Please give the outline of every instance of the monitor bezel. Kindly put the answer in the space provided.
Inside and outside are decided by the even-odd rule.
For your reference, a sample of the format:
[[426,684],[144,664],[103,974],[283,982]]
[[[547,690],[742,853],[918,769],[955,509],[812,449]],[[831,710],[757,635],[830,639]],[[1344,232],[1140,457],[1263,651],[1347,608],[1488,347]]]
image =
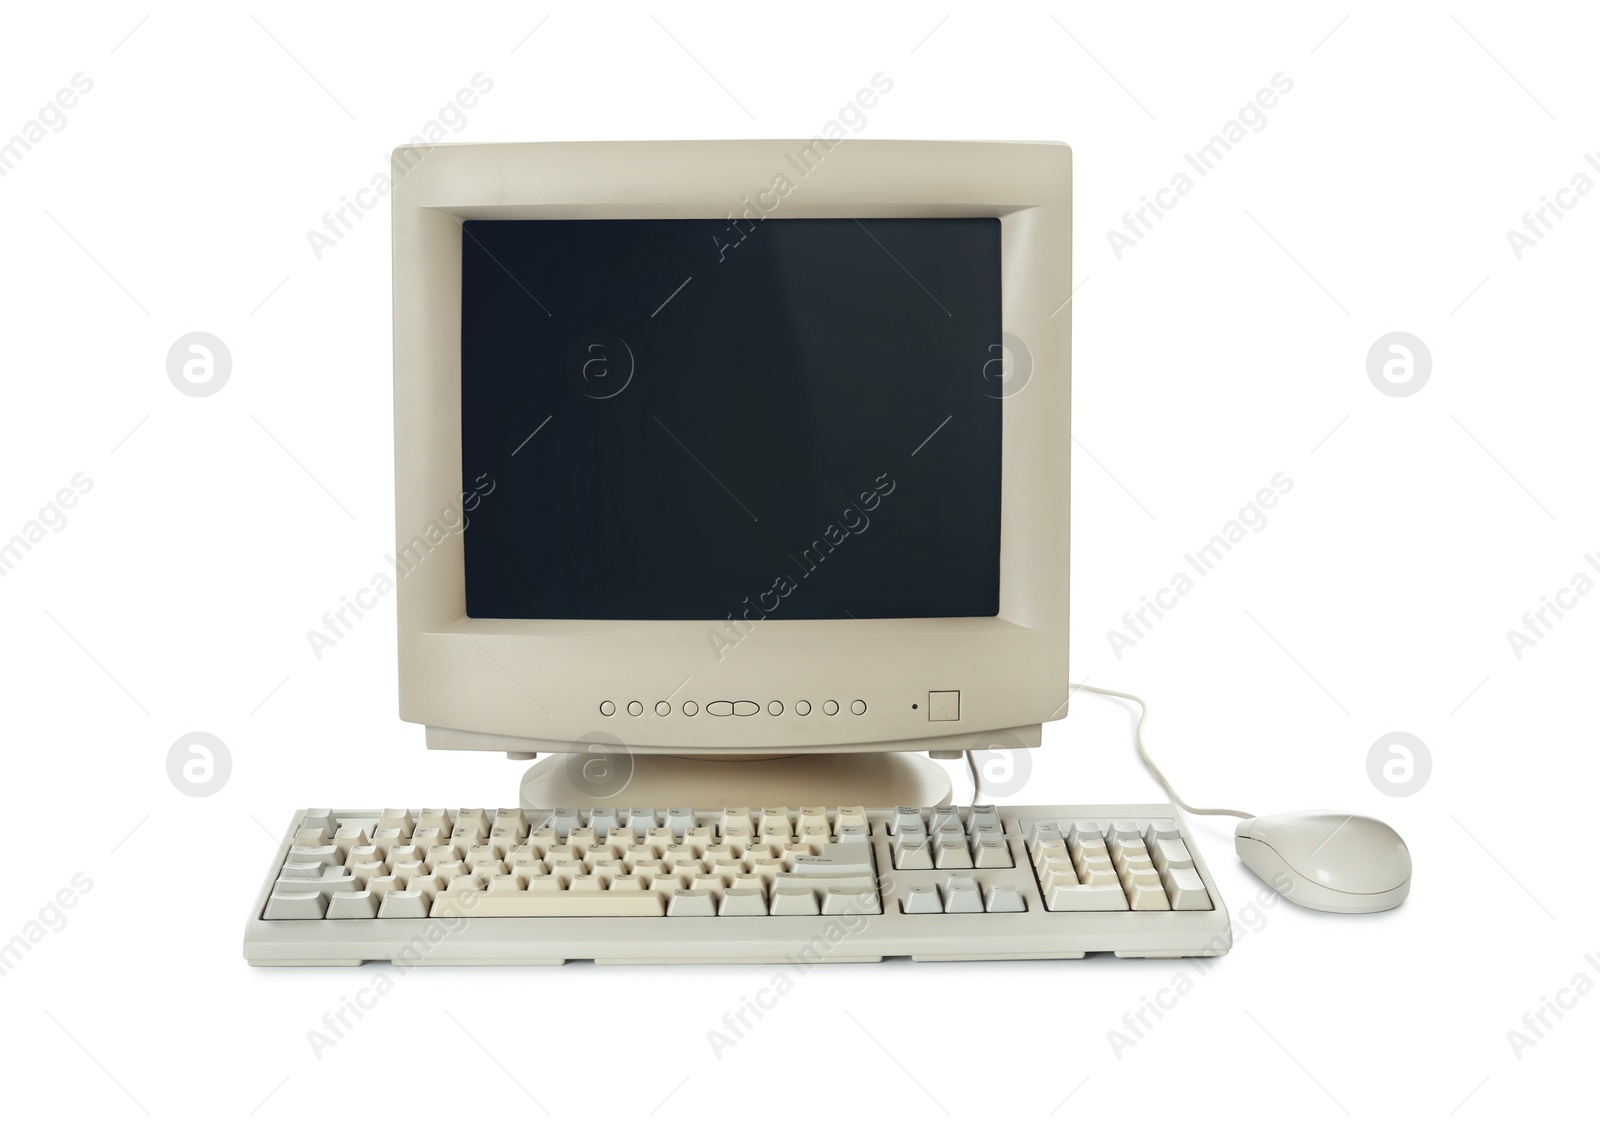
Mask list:
[[[427,725],[430,747],[547,752],[605,739],[639,753],[783,753],[938,749],[1038,745],[1040,722],[1065,715],[1067,695],[1070,437],[1071,150],[1059,143],[812,141],[542,143],[403,147],[392,156],[397,577],[401,718]],[[1002,332],[1012,383],[1003,399],[1000,605],[996,617],[871,620],[762,620],[735,635],[722,621],[468,619],[460,525],[470,521],[474,484],[461,482],[460,311],[462,221],[474,219],[718,219],[732,216],[757,229],[762,218],[996,217],[1001,221]],[[959,720],[930,721],[931,691],[961,691]],[[688,702],[756,702],[755,715],[686,714]],[[717,647],[713,631],[740,642]]]

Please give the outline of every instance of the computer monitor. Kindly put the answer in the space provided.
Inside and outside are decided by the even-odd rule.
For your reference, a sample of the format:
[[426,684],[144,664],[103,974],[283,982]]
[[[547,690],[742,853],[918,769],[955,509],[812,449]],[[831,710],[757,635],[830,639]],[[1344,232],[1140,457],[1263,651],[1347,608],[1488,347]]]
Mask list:
[[735,757],[816,754],[860,785],[895,753],[1038,745],[1042,722],[1065,715],[1067,694],[1070,405],[1070,149],[1060,144],[907,142],[815,139],[808,141],[550,143],[399,148],[393,156],[397,574],[401,717],[424,724],[430,748],[534,754],[598,749],[722,759],[699,779],[728,782]]

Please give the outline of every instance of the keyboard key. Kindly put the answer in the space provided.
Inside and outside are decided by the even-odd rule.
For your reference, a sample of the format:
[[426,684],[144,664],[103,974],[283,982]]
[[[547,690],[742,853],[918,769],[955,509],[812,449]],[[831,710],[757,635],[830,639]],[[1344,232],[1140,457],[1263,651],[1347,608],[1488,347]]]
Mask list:
[[917,883],[909,886],[900,901],[901,912],[907,914],[936,914],[943,913],[943,905],[937,885]]
[[343,891],[334,893],[330,898],[326,913],[327,920],[354,919],[371,919],[377,916],[381,897],[376,893],[369,891]]
[[[535,890],[533,885],[549,880],[530,880],[529,890],[520,894],[488,898],[474,892],[457,892],[450,890],[434,899],[430,917],[660,917],[664,914],[662,894],[653,891],[639,892]],[[699,892],[707,899],[710,892]]]
[[898,869],[932,869],[934,864],[927,840],[913,840],[900,843],[895,849],[894,866]]
[[718,915],[725,917],[764,917],[768,915],[766,895],[760,888],[741,888],[726,891],[718,908]]
[[778,889],[775,881],[769,908],[770,916],[813,916],[819,913],[817,897],[813,890]]
[[985,895],[985,911],[990,913],[1024,912],[1026,908],[1025,901],[1016,884],[1008,882],[982,884]]
[[998,836],[985,834],[982,838],[977,839],[970,845],[974,868],[1009,868],[1015,866],[1008,845]]
[[292,920],[323,919],[328,903],[328,896],[320,891],[296,891],[280,893],[275,892],[269,896],[263,917],[268,920]]
[[928,833],[923,819],[922,808],[914,806],[900,806],[895,809],[891,818],[889,831],[891,835],[913,834],[924,836]]
[[716,895],[712,890],[701,888],[674,892],[670,897],[666,913],[670,917],[713,917],[717,915]]
[[787,808],[769,807],[761,810],[760,829],[760,838],[765,842],[787,842],[793,835],[793,828]]
[[1174,838],[1167,839],[1156,838],[1150,846],[1150,856],[1163,873],[1173,866],[1193,866],[1193,858],[1182,840]]
[[337,832],[337,823],[331,810],[326,808],[310,808],[305,810],[298,831],[320,831],[331,838]]
[[1137,910],[1170,909],[1170,905],[1166,897],[1161,877],[1151,867],[1130,870],[1121,880],[1121,884],[1128,895],[1131,908]]
[[402,808],[387,808],[382,811],[377,827],[381,831],[390,830],[397,831],[402,838],[409,838],[415,828],[409,810]]
[[1031,823],[1026,833],[1026,843],[1031,853],[1038,845],[1042,841],[1062,840],[1064,837],[1058,824],[1053,821],[1036,821]]
[[382,896],[379,909],[378,917],[382,919],[413,918],[427,918],[434,895],[426,891],[408,889],[404,891],[392,891]]
[[844,843],[829,845],[818,854],[795,857],[793,874],[820,874],[845,871],[862,871],[870,876],[872,864],[870,845],[863,843]]
[[1045,895],[1046,908],[1051,911],[1125,911],[1129,909],[1127,899],[1120,885],[1093,886],[1053,886]]
[[340,822],[332,843],[349,853],[354,848],[367,846],[370,842],[370,834],[377,828],[374,822]]
[[428,808],[419,810],[416,821],[416,828],[436,828],[448,839],[453,829],[453,823],[445,809],[441,808]]
[[290,878],[281,878],[274,883],[273,894],[320,893],[331,894],[335,892],[354,892],[362,889],[365,883],[354,875],[343,874],[344,868],[337,868],[338,874],[331,874],[312,879]]
[[1212,904],[1198,873],[1192,866],[1174,866],[1164,875],[1164,886],[1172,909],[1182,911],[1212,909]]
[[821,915],[881,914],[881,905],[875,887],[872,890],[832,886],[824,889],[821,895]]
[[984,913],[983,899],[976,879],[969,877],[952,877],[944,879],[940,886],[943,898],[944,912],[948,914],[965,913]]
[[298,862],[321,863],[332,867],[345,863],[345,852],[335,845],[324,845],[322,846],[291,846],[287,856],[287,862]]

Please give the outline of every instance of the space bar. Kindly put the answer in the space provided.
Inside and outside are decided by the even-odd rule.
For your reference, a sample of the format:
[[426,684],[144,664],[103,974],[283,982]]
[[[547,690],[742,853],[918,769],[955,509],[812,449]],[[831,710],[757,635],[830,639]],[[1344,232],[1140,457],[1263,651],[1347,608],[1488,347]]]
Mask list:
[[656,892],[570,892],[562,891],[487,895],[481,892],[450,894],[444,892],[434,899],[430,913],[430,917],[492,918],[549,917],[617,917],[664,916],[662,897]]

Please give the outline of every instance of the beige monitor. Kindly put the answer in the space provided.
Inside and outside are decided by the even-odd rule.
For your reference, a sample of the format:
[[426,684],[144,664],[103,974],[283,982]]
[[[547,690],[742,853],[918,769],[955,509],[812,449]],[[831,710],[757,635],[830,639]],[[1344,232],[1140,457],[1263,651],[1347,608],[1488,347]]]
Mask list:
[[1065,716],[1068,691],[1071,151],[1063,144],[818,140],[548,143],[402,147],[393,154],[394,337],[400,714],[425,726],[430,748],[536,754],[592,750],[716,759],[700,783],[734,780],[734,758],[812,754],[861,781],[882,773],[888,753],[1038,745],[1042,722]]

